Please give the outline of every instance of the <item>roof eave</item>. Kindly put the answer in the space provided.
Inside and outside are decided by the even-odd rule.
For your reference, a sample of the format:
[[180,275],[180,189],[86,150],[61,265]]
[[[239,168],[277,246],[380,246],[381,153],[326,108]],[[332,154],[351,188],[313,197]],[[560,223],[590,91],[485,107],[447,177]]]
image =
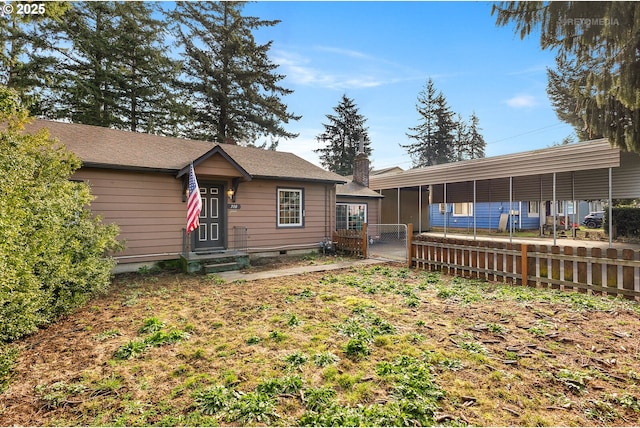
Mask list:
[[336,196],[339,197],[357,198],[370,199],[380,199],[384,198],[384,195],[379,195],[381,194],[375,195],[370,195],[352,194],[336,193]]
[[178,170],[176,169],[135,166],[116,164],[112,164],[95,162],[83,161],[82,164],[82,168],[92,168],[109,169],[116,170],[131,171],[153,173],[173,174]]
[[269,175],[255,175],[252,177],[261,179],[272,180],[285,180],[290,181],[313,182],[323,183],[340,184],[344,184],[348,182],[344,180],[326,179],[317,178],[299,177],[273,176]]

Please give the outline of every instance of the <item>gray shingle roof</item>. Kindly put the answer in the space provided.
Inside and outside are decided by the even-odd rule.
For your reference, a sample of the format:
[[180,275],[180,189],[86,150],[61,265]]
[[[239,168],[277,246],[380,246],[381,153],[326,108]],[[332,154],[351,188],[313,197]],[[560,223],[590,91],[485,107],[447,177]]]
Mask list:
[[338,184],[336,187],[336,195],[346,197],[359,197],[378,198],[382,198],[382,195],[362,185],[352,181],[345,184]]
[[254,178],[275,178],[342,183],[346,181],[341,176],[323,169],[291,153],[266,150],[255,148],[146,134],[86,125],[40,120],[36,120],[25,128],[29,133],[44,128],[48,129],[52,137],[56,138],[80,158],[85,165],[127,169],[155,170],[159,171],[178,172],[191,162],[205,155],[217,146],[230,156],[235,162]]

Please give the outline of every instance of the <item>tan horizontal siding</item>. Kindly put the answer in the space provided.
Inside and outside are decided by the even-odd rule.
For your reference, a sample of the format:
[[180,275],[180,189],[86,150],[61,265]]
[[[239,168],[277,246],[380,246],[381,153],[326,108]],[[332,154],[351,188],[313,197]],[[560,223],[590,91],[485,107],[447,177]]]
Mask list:
[[[182,229],[186,220],[186,203],[182,201],[182,182],[171,175],[89,168],[82,168],[74,174],[74,179],[80,179],[90,184],[92,193],[96,198],[91,205],[92,212],[102,216],[104,224],[116,223],[120,228],[118,239],[125,241],[126,249],[115,256],[135,256],[147,254],[178,253],[182,250]],[[145,261],[146,258],[135,258],[127,261]]]
[[[323,238],[329,234],[335,217],[334,208],[327,210],[326,204],[331,203],[335,190],[335,185],[328,185],[328,194],[325,194],[325,185],[316,183],[302,183],[254,179],[249,182],[241,183],[237,194],[236,201],[242,207],[238,210],[228,210],[228,226],[231,234],[233,226],[246,226],[248,231],[248,247],[255,251],[262,249],[291,249],[297,247],[303,248],[310,245],[315,247]],[[277,227],[277,188],[303,189],[304,206],[305,214],[303,227]]]
[[[182,252],[182,231],[185,226],[186,203],[182,201],[182,180],[169,175],[88,168],[83,168],[75,174],[75,178],[88,182],[96,199],[92,203],[92,210],[103,217],[104,223],[118,223],[121,232],[118,238],[126,242],[126,250],[117,254],[121,263],[153,260],[152,256],[139,258],[134,256]],[[227,210],[227,241],[232,244],[233,226],[245,226],[248,230],[248,246],[254,250],[289,249],[315,247],[325,236],[329,236],[335,223],[335,184],[302,183],[256,179],[241,183],[235,201],[242,207],[238,210]],[[304,227],[280,228],[276,227],[277,190],[283,188],[304,189]],[[204,174],[204,169],[198,177],[201,184],[211,179],[211,175]],[[222,178],[222,182],[229,186],[229,180]]]
[[195,172],[197,177],[202,177],[206,176],[215,177],[237,177],[241,177],[242,175],[240,171],[232,165],[218,153],[216,153],[201,163],[194,167]]

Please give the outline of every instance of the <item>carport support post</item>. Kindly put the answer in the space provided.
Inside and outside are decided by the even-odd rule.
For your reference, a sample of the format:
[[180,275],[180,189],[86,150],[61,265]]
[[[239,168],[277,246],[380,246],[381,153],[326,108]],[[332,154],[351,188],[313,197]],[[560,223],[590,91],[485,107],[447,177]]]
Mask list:
[[552,188],[553,194],[553,204],[552,208],[553,220],[553,245],[556,246],[556,233],[557,213],[556,188],[556,174],[554,171],[553,176],[553,181],[552,185],[553,189]]
[[510,196],[509,194],[510,199],[509,206],[509,225],[510,239],[510,243],[512,243],[514,229],[514,225],[513,202],[513,178],[511,175],[509,178],[509,190]]
[[420,234],[422,231],[422,185],[419,185],[419,208],[418,212],[419,216],[418,223],[418,230]]
[[408,222],[407,227],[407,267],[412,268],[413,250],[412,242],[413,232],[413,224]]
[[446,238],[447,228],[448,207],[447,204],[447,184],[446,182],[443,184],[444,188],[443,192],[444,210],[444,232],[443,237]]
[[397,224],[400,224],[400,201],[401,203],[400,195],[401,189],[399,186],[397,189]]
[[609,211],[608,215],[609,242],[609,248],[612,248],[612,237],[613,233],[612,226],[612,169],[613,168],[609,167],[608,172],[608,185],[609,201],[609,205],[608,209]]
[[574,240],[576,239],[577,235],[575,228],[576,220],[576,215],[578,208],[575,198],[575,172],[573,171],[571,172],[572,184],[572,190],[573,210],[572,215],[571,230],[572,236]]
[[473,183],[473,230],[474,242],[477,238],[477,233],[476,235],[477,230],[476,219],[476,190],[476,181],[474,178]]

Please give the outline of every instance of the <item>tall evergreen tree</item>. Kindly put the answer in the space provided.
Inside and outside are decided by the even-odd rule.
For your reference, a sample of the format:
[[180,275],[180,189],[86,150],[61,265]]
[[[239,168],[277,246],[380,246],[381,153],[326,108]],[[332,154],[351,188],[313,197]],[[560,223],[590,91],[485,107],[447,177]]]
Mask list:
[[279,85],[284,76],[275,72],[278,66],[269,60],[268,53],[272,43],[256,44],[252,31],[275,25],[280,21],[269,21],[242,15],[243,2],[179,2],[169,16],[176,22],[175,31],[178,43],[184,50],[183,55],[184,63],[181,85],[189,93],[192,123],[187,132],[192,138],[221,141],[231,139],[244,143],[252,143],[262,136],[292,138],[297,135],[285,130],[282,124],[301,118],[287,111],[287,107],[279,98],[293,92]]
[[584,131],[591,135],[602,135],[609,138],[611,143],[623,149],[640,152],[640,2],[537,2],[502,2],[494,5],[492,13],[497,14],[497,26],[505,26],[511,23],[515,24],[515,31],[523,38],[533,31],[540,31],[541,48],[546,49],[556,49],[559,60],[576,71],[571,82],[564,86],[575,103],[574,112],[584,120]]
[[426,87],[419,93],[416,108],[421,118],[421,124],[409,130],[414,132],[413,134],[407,133],[408,137],[416,140],[416,143],[401,146],[407,150],[412,159],[414,168],[433,165],[436,153],[438,148],[434,135],[436,123],[435,106],[437,94],[431,77],[427,83]]
[[466,158],[471,159],[484,158],[485,156],[486,143],[480,131],[482,130],[479,126],[479,119],[474,111],[470,118],[470,123],[468,127],[466,150]]
[[314,151],[320,154],[320,160],[323,167],[343,176],[353,174],[353,166],[354,160],[360,149],[360,142],[363,141],[364,154],[371,155],[370,140],[365,126],[366,118],[358,112],[358,108],[352,99],[343,94],[339,103],[334,109],[336,115],[326,114],[329,124],[323,124],[325,130],[315,138],[321,143],[327,146]]
[[40,107],[41,115],[54,118],[65,118],[80,123],[154,133],[171,134],[177,120],[173,120],[179,111],[171,87],[178,70],[176,63],[168,58],[166,46],[164,42],[165,31],[163,22],[152,17],[154,9],[151,5],[140,2],[84,2],[71,4],[70,10],[58,21],[52,23],[46,28],[50,50],[55,53],[48,58],[56,63],[50,70],[51,84]]
[[119,77],[115,58],[118,46],[116,27],[117,23],[116,4],[112,2],[71,3],[71,7],[60,21],[53,22],[47,29],[50,39],[50,49],[54,51],[52,56],[56,61],[51,71],[51,84],[41,104],[42,114],[48,117],[69,119],[74,122],[100,126],[109,127],[116,121],[115,113],[117,102],[116,83]]
[[460,114],[457,114],[454,122],[453,137],[453,154],[452,159],[455,161],[461,161],[467,159],[468,146],[469,140],[469,130],[467,125]]
[[[573,126],[578,137],[581,141],[603,137],[602,134],[594,133],[594,129],[589,127],[586,111],[574,94],[576,90],[587,89],[587,82],[586,75],[591,65],[579,65],[575,62],[557,55],[556,60],[556,70],[549,68],[547,72],[548,79],[547,92],[558,118],[567,123]],[[590,62],[601,62],[605,59],[597,58]],[[599,111],[598,116],[604,113]]]
[[439,149],[435,158],[436,164],[448,163],[454,160],[454,134],[455,128],[454,113],[450,108],[443,94],[440,92],[436,99],[436,130],[434,136],[438,144]]
[[67,2],[55,2],[35,4],[37,14],[18,14],[17,7],[13,7],[13,12],[0,18],[0,84],[13,89],[19,93],[25,106],[33,110],[34,104],[37,100],[37,88],[45,84],[46,73],[44,71],[51,62],[41,56],[41,51],[45,46],[44,42],[46,38],[40,31],[43,24],[52,20],[60,19],[69,6]]
[[165,38],[168,34],[165,23],[153,17],[155,9],[151,3],[141,2],[123,2],[117,4],[116,14],[120,17],[116,29],[119,34],[117,51],[115,60],[119,70],[116,88],[119,100],[116,106],[115,116],[117,117],[116,127],[133,131],[174,135],[178,126],[184,119],[185,108],[178,100],[179,94],[174,87],[180,67],[179,62],[169,58],[166,52]]
[[419,94],[416,108],[421,117],[421,123],[417,126],[409,129],[415,133],[406,133],[409,138],[416,140],[415,143],[400,146],[406,149],[412,158],[414,168],[428,166],[450,162],[454,157],[454,131],[455,125],[452,112],[449,107],[444,96],[441,92],[437,93],[432,80],[429,79],[426,86]]

